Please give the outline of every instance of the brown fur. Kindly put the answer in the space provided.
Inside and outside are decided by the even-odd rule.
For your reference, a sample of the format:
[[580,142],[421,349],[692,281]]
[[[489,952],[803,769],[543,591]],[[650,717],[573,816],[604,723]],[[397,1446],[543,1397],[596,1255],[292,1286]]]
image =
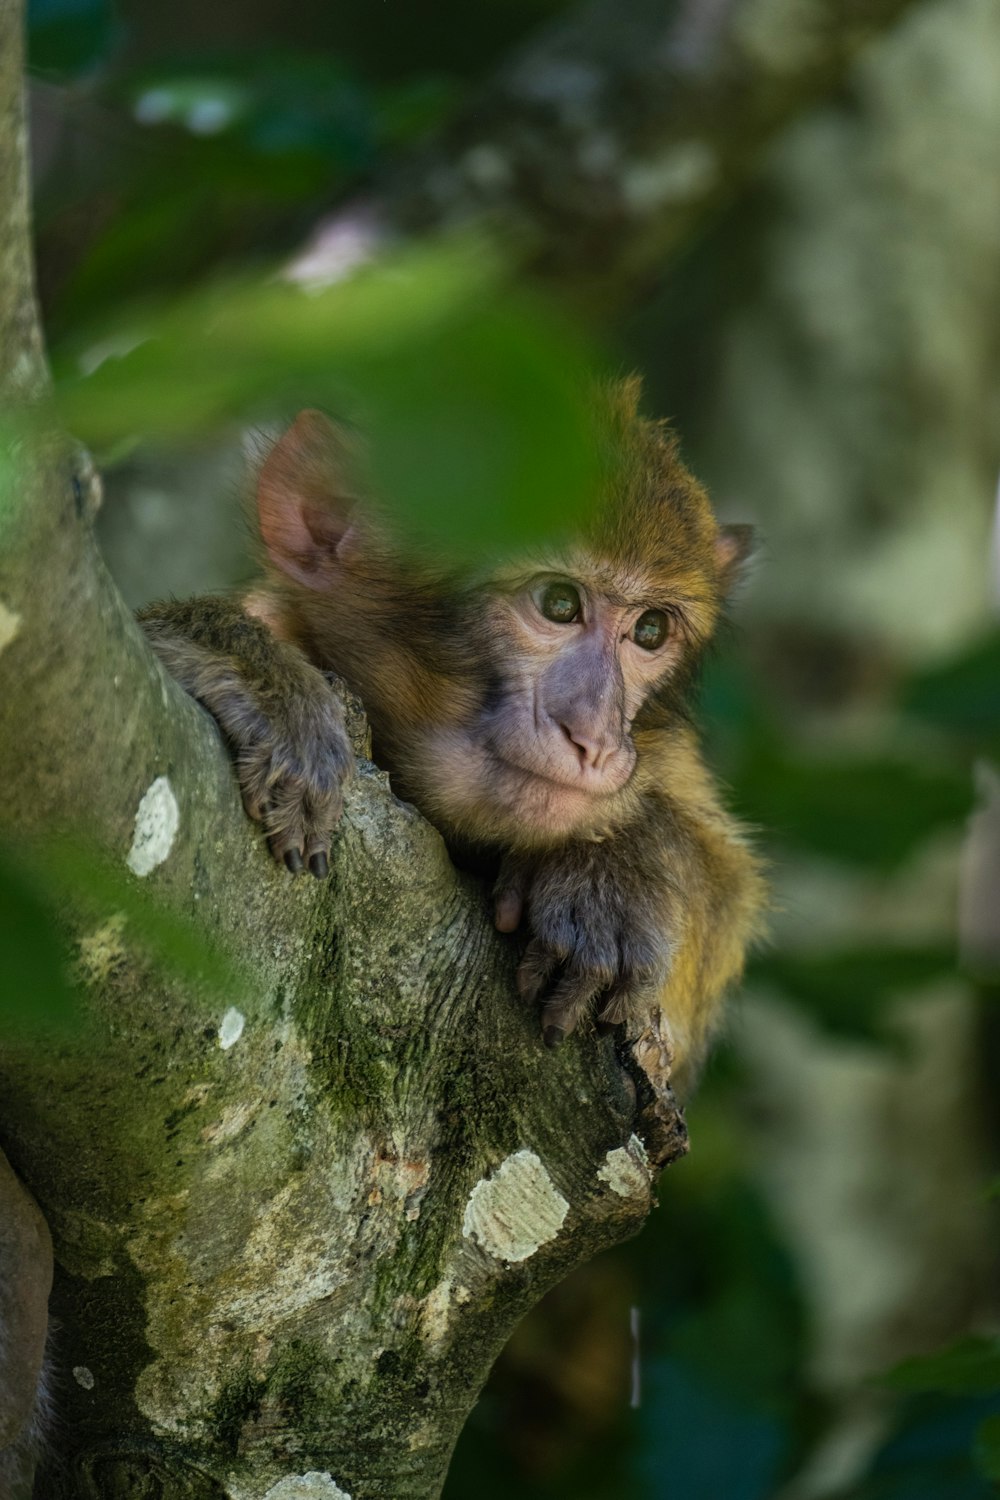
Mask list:
[[[594,409],[604,470],[600,501],[575,542],[548,556],[511,558],[481,578],[396,551],[374,509],[357,501],[357,446],[318,413],[303,413],[265,459],[257,483],[267,577],[240,609],[224,600],[154,607],[142,616],[164,664],[214,713],[234,746],[249,813],[264,820],[277,856],[325,872],[325,853],[351,763],[342,718],[321,671],[336,669],[360,695],[371,719],[375,758],[391,772],[397,793],[419,806],[457,846],[495,851],[501,865],[495,894],[497,926],[508,932],[523,918],[531,936],[518,975],[522,993],[541,1002],[545,1037],[555,1043],[591,1009],[612,1022],[661,1003],[681,1062],[689,1067],[702,1055],[725,989],[738,977],[763,904],[761,876],[742,832],[723,809],[698,747],[686,706],[689,688],[749,542],[748,528],[719,528],[704,491],[681,464],[673,434],[637,414],[638,383],[629,381],[604,394]],[[569,621],[548,615],[546,588],[551,579],[575,591],[580,611]],[[654,651],[645,650],[632,633],[649,610],[670,631]]]

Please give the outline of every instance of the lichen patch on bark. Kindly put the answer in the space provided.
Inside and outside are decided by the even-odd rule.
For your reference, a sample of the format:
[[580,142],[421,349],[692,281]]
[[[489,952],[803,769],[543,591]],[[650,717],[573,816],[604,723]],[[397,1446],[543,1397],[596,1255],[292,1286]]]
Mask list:
[[179,825],[179,811],[175,795],[167,777],[161,776],[154,780],[141,799],[136,815],[132,845],[126,860],[128,866],[138,877],[144,877],[165,861],[171,851]]
[[420,1329],[422,1336],[434,1349],[443,1342],[448,1330],[452,1310],[469,1302],[471,1294],[466,1286],[454,1282],[451,1276],[445,1276],[428,1294],[423,1302]]
[[15,639],[19,632],[21,624],[21,616],[0,602],[0,653]]
[[603,1164],[598,1168],[597,1175],[614,1193],[623,1198],[648,1196],[652,1177],[645,1148],[637,1136],[633,1134],[626,1146],[609,1151]]
[[490,1256],[509,1264],[524,1261],[558,1235],[569,1209],[569,1203],[555,1187],[543,1163],[533,1151],[523,1149],[507,1157],[492,1177],[480,1180],[472,1190],[463,1218],[463,1235],[477,1242]]
[[228,1050],[239,1040],[243,1033],[245,1025],[245,1017],[236,1007],[229,1007],[223,1016],[218,1033],[219,1046],[224,1050]]
[[303,1475],[285,1477],[267,1490],[263,1500],[351,1500],[351,1496],[336,1485],[329,1472],[309,1471]]

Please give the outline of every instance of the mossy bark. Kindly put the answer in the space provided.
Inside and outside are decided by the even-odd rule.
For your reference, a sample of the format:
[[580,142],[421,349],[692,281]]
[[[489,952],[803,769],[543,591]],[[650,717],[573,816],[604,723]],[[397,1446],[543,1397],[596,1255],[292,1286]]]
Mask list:
[[27,846],[65,825],[86,829],[111,865],[133,858],[137,807],[152,786],[176,806],[176,829],[161,835],[160,861],[143,879],[159,901],[192,918],[239,963],[236,992],[164,979],[120,917],[66,918],[87,1000],[80,1032],[5,1043],[0,1060],[3,1144],[44,1210],[55,1239],[59,1464],[46,1476],[45,1495],[214,1494],[257,1500],[285,1476],[328,1473],[352,1499],[436,1495],[460,1425],[512,1325],[550,1283],[598,1249],[637,1230],[650,1206],[650,1173],[634,1134],[634,1094],[610,1043],[584,1037],[552,1056],[514,997],[511,948],[492,931],[482,889],[453,868],[439,835],[392,794],[383,775],[366,763],[351,788],[328,883],[292,879],[275,865],[245,815],[214,724],[161,673],[103,568],[75,502],[71,458],[56,440],[20,471],[20,497],[0,568],[0,598],[19,624],[0,657],[4,720],[0,744],[9,837]]
[[45,389],[47,378],[40,328],[36,312],[29,221],[28,164],[23,75],[24,56],[22,7],[18,0],[0,0],[0,400],[7,402],[34,398]]

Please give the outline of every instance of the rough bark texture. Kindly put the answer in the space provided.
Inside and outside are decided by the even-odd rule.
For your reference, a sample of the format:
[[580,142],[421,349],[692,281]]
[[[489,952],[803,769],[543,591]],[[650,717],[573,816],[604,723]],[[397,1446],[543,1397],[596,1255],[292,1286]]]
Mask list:
[[23,93],[23,32],[21,6],[17,0],[0,0],[0,398],[5,402],[31,398],[45,389],[46,371],[40,329],[35,306],[31,243],[28,229],[29,207],[25,115]]
[[[7,838],[30,847],[62,826],[85,829],[106,859],[237,956],[243,977],[235,994],[169,980],[146,958],[125,916],[64,914],[86,999],[81,1031],[5,1043],[0,1052],[0,1140],[46,1214],[56,1247],[55,1454],[38,1486],[45,1497],[375,1498],[436,1496],[459,1428],[510,1328],[547,1286],[599,1249],[636,1231],[650,1208],[652,1169],[636,1134],[636,1092],[609,1042],[583,1036],[552,1056],[514,999],[511,947],[493,932],[479,885],[454,871],[439,835],[392,795],[384,775],[366,763],[350,791],[329,882],[295,881],[274,866],[244,814],[222,743],[211,721],[161,673],[97,555],[89,525],[95,491],[70,444],[34,434],[0,465],[0,764]],[[5,391],[30,395],[44,383],[39,338],[32,314],[13,6],[2,11],[0,221],[6,228],[0,360]],[[683,1150],[683,1125],[636,1071],[657,1161]],[[639,1051],[654,1078],[664,1059],[649,1036]]]

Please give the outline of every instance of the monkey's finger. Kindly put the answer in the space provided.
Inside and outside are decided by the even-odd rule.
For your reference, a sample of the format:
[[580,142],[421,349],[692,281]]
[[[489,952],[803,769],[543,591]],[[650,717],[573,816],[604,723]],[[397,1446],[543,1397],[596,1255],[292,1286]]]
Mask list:
[[245,763],[238,763],[240,789],[245,812],[250,819],[256,822],[264,821],[269,800],[269,791],[265,777]]
[[601,978],[588,971],[570,971],[562,977],[543,1006],[541,1020],[543,1037],[548,1047],[555,1047],[575,1029],[580,1019],[589,1012],[596,996],[604,986]]
[[319,832],[312,832],[306,837],[305,856],[311,874],[317,879],[323,879],[329,874],[329,836]]
[[504,933],[513,933],[520,924],[523,911],[523,894],[518,890],[507,888],[494,894],[494,920],[497,930]]
[[621,979],[611,986],[603,997],[598,1015],[598,1021],[610,1028],[624,1023],[655,999],[659,986],[630,977]]
[[494,917],[495,925],[499,931],[507,933],[515,931],[521,922],[524,908],[527,875],[522,863],[508,855],[502,863],[493,889]]
[[537,1000],[550,981],[560,961],[558,955],[539,939],[533,939],[528,945],[517,969],[516,980],[518,992],[522,999],[530,1003]]
[[284,863],[293,874],[297,874],[304,868],[307,855],[307,837],[304,821],[301,795],[286,785],[272,787],[272,798],[264,805],[262,821],[271,851],[276,861]]

